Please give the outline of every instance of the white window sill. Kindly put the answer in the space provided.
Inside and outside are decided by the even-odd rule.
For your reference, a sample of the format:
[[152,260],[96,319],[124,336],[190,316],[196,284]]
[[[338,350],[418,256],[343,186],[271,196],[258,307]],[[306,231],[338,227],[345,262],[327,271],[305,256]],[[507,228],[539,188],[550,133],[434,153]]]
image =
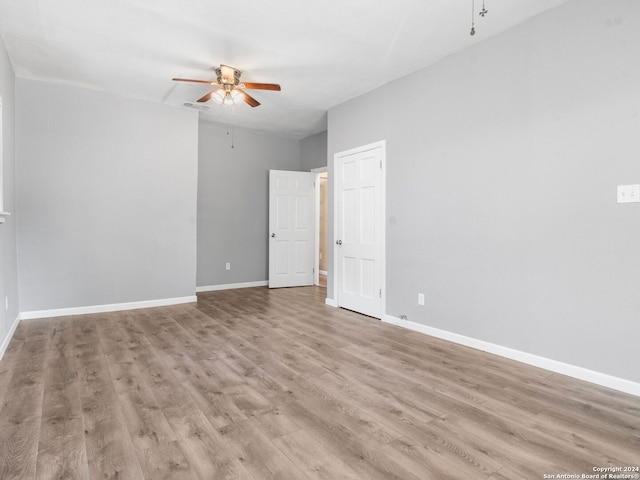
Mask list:
[[5,222],[6,217],[12,215],[8,212],[0,212],[0,224]]

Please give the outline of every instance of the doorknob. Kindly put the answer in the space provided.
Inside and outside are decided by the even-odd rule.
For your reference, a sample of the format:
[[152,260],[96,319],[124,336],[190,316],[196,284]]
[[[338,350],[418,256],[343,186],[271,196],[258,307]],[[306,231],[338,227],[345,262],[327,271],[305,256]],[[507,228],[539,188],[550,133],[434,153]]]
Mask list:
[[342,240],[337,240],[336,243],[338,245],[342,245]]
[[271,237],[273,238],[277,236],[276,235],[275,233],[271,233]]

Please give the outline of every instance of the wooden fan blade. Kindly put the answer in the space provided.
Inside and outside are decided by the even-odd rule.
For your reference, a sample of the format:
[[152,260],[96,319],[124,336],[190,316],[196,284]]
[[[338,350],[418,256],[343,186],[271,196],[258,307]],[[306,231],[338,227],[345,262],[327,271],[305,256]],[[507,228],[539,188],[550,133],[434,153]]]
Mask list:
[[202,97],[201,98],[196,101],[198,102],[206,102],[210,100],[212,95],[220,88],[214,88],[214,89],[210,91]]
[[281,91],[281,89],[280,85],[276,84],[263,83],[241,82],[243,83],[245,88],[250,89],[272,90],[273,91]]
[[176,81],[187,82],[202,83],[212,85],[217,85],[217,81],[201,80],[194,79],[178,78],[174,78],[171,80]]
[[237,88],[235,89],[239,91],[244,95],[244,101],[252,107],[256,107],[260,105],[262,105],[257,100],[241,89]]

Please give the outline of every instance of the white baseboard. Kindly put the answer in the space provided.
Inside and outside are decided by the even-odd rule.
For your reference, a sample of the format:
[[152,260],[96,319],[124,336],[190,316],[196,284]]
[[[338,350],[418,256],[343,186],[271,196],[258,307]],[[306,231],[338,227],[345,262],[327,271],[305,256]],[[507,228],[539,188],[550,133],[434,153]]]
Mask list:
[[248,288],[255,287],[268,286],[268,281],[254,281],[252,282],[248,282],[229,284],[222,284],[218,285],[204,286],[196,287],[196,292],[203,292],[224,290],[233,289]]
[[20,315],[18,315],[11,326],[4,340],[0,346],[0,359],[1,361],[6,351],[18,325],[20,321]]
[[480,340],[406,320],[402,320],[396,317],[385,315],[382,320],[389,323],[418,332],[490,353],[558,373],[634,395],[640,396],[640,384],[628,380],[576,366],[555,360],[539,356]]
[[333,299],[331,299],[327,297],[326,299],[325,297],[325,304],[334,307],[338,307],[337,301]]
[[147,308],[174,305],[186,303],[197,302],[197,296],[190,296],[186,297],[182,297],[145,301],[100,305],[94,306],[76,307],[59,309],[23,312],[19,316],[20,320],[43,318],[99,313]]

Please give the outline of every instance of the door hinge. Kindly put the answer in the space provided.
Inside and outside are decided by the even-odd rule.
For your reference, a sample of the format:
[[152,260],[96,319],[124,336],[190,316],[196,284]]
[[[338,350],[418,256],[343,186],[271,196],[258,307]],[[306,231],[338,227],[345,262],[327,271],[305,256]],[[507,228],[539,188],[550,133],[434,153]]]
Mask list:
[[381,299],[382,295],[382,289],[380,289],[379,292],[379,296]]
[[380,164],[380,169],[382,169],[382,160],[380,160],[379,166]]

